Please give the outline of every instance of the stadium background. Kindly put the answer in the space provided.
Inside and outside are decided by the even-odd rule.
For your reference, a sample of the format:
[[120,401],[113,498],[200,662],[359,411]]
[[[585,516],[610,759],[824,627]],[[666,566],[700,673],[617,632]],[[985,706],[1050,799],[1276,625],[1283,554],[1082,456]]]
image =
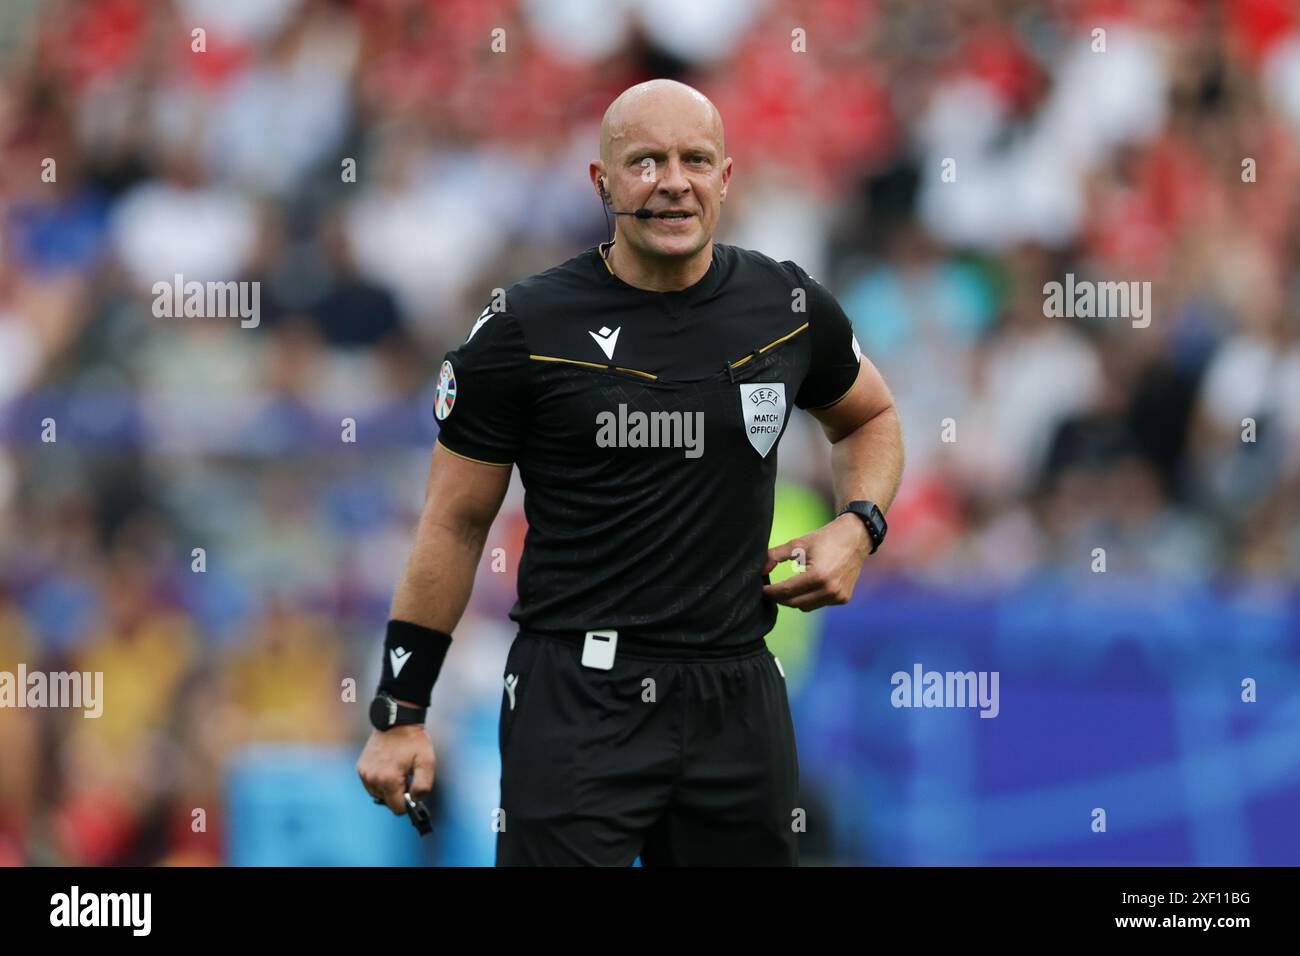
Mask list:
[[[604,105],[633,81],[667,75],[698,85],[721,109],[736,170],[719,239],[797,261],[834,290],[893,389],[904,420],[908,463],[887,546],[871,560],[852,604],[806,616],[784,611],[771,643],[786,665],[802,759],[807,863],[1300,863],[1300,70],[1300,14],[1288,0],[1101,2],[749,2],[745,0],[83,0],[5,0],[0,26],[0,669],[103,670],[107,702],[98,721],[65,711],[0,710],[0,864],[490,863],[497,787],[496,723],[522,520],[517,486],[501,512],[435,699],[438,835],[425,840],[371,804],[354,776],[388,603],[412,536],[433,437],[432,384],[443,349],[462,340],[490,293],[606,237],[586,175]],[[814,527],[828,512],[826,452],[801,414],[784,437],[776,538]],[[913,667],[1001,672],[1000,714],[891,708],[889,674]],[[1152,282],[1154,321],[1044,319],[1042,285],[1065,277]],[[261,321],[153,317],[150,287],[173,277],[261,281]],[[1107,809],[1108,832],[1091,832],[1093,807]],[[1240,701],[1245,677],[1258,681],[1258,703]],[[1258,421],[1258,441],[1241,441],[1242,418]],[[206,29],[206,53],[191,52],[192,28]],[[41,181],[43,158],[57,160],[57,182]],[[1094,547],[1106,548],[1107,572],[1092,572]],[[341,441],[341,419],[356,420],[356,442]],[[806,30],[806,53],[792,53],[792,29]]]

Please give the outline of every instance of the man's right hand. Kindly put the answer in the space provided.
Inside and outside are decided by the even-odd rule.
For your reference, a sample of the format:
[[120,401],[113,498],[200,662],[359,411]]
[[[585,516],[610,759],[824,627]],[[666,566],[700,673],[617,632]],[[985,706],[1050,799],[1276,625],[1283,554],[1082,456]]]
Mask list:
[[[459,457],[435,442],[425,494],[425,500],[411,554],[396,591],[389,618],[417,623],[451,634],[467,605],[486,537],[509,486],[513,468],[486,464]],[[412,777],[408,792],[418,801],[431,792],[436,766],[432,743],[422,725],[406,725],[372,733],[357,763],[357,771],[368,793],[384,802],[394,814],[406,814],[407,775]],[[430,704],[427,698],[419,702],[399,699],[397,703],[419,708]]]
[[403,793],[408,792],[407,779],[411,775],[409,793],[417,803],[432,790],[436,760],[431,740],[423,726],[412,724],[394,727],[386,731],[373,730],[358,761],[357,770],[367,792],[384,802],[395,815],[402,815],[408,811]]

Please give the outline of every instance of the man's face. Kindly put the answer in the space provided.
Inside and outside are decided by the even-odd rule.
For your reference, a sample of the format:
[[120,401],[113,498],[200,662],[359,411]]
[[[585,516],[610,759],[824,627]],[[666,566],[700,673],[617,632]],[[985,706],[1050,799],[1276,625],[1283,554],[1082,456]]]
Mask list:
[[[622,126],[612,144],[604,175],[614,209],[632,211],[644,206],[656,215],[652,218],[620,217],[619,228],[629,246],[647,257],[689,257],[705,247],[715,232],[731,171],[731,159],[724,157],[720,133],[711,111],[693,103],[685,110],[680,103],[649,104]],[[682,215],[671,217],[663,215],[671,211]]]

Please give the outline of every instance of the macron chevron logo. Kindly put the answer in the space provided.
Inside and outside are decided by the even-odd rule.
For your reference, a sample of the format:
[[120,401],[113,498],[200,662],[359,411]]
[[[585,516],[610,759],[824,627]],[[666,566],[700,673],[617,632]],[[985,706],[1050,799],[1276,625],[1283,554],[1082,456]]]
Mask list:
[[490,319],[492,314],[490,306],[483,310],[473,326],[466,340],[466,344],[471,340],[479,329]]
[[590,336],[591,335],[608,359],[612,361],[621,327],[611,331],[607,326],[603,326],[599,331],[589,331]]
[[399,647],[390,649],[390,661],[392,668],[394,679],[398,676],[401,670],[412,655],[413,651],[407,651],[403,648]]
[[512,711],[515,707],[515,693],[519,678],[518,674],[510,674],[505,676],[505,687],[509,700],[509,706]]

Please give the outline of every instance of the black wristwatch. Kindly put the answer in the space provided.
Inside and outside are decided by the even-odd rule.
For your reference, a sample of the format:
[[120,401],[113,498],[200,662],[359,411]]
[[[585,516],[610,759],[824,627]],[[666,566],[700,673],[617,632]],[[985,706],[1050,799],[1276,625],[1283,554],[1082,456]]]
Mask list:
[[386,692],[380,692],[372,701],[369,714],[371,723],[377,730],[385,731],[397,726],[412,724],[424,724],[427,714],[428,707],[415,708],[400,704]]
[[858,500],[847,503],[837,517],[846,513],[851,513],[861,518],[873,543],[872,549],[870,553],[874,554],[886,536],[888,526],[883,514],[877,505],[873,502],[865,500]]

